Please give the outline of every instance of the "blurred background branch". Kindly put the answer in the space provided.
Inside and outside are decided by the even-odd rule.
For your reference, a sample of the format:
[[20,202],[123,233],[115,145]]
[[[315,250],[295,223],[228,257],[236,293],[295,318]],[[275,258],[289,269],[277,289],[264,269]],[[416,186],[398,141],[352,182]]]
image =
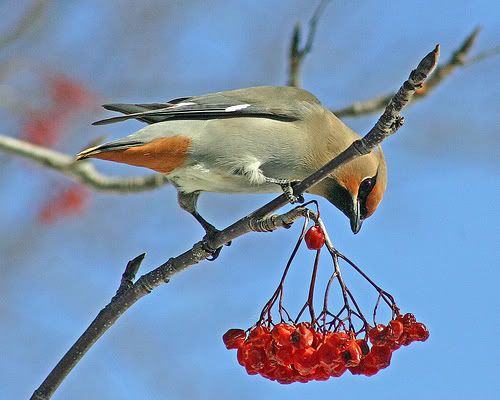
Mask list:
[[166,178],[160,174],[151,174],[146,176],[119,178],[121,177],[111,177],[105,176],[98,172],[91,163],[84,161],[75,162],[75,158],[57,151],[41,146],[36,145],[4,135],[0,135],[0,149],[11,154],[29,159],[37,163],[42,166],[50,168],[60,172],[69,177],[91,188],[99,191],[123,193],[138,192],[155,189],[167,183]]
[[300,79],[302,63],[305,57],[311,52],[319,20],[321,17],[330,0],[321,0],[309,22],[307,37],[304,46],[300,48],[302,33],[300,22],[297,22],[294,28],[290,45],[289,62],[289,75],[287,85],[289,86],[300,87]]
[[[481,29],[477,28],[469,34],[462,43],[452,54],[450,58],[445,64],[438,66],[435,72],[422,89],[417,92],[414,97],[414,101],[424,98],[429,94],[449,76],[453,72],[458,68],[462,67],[471,63],[479,61],[498,54],[498,47],[482,52],[475,57],[467,59],[468,55],[476,40]],[[367,100],[356,102],[349,106],[343,108],[331,110],[339,117],[355,117],[378,112],[384,108],[387,103],[392,97],[394,93],[382,96],[378,96]]]
[[16,24],[5,32],[0,35],[0,49],[2,49],[29,33],[33,31],[42,25],[42,21],[45,15],[49,2],[48,0],[34,0],[31,5],[29,5],[27,10]]

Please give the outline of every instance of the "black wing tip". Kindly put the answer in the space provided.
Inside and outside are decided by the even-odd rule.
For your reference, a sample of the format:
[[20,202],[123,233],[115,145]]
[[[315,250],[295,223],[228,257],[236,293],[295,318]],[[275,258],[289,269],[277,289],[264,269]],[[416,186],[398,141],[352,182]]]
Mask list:
[[[101,106],[105,109],[111,111],[120,111],[121,106],[123,106],[123,104],[113,103],[109,104],[102,104]],[[115,117],[111,117],[113,118],[107,118],[93,122],[91,125],[93,126],[97,126],[109,124],[115,122],[113,121]]]
[[92,123],[93,126],[97,126],[110,124],[118,122],[126,121],[127,120],[135,118],[132,116],[126,115],[122,115],[124,116],[120,116],[108,118],[96,121]]
[[111,103],[109,104],[103,104],[102,107],[107,110],[112,111],[117,111],[121,112],[124,106],[127,106],[127,104],[117,103]]

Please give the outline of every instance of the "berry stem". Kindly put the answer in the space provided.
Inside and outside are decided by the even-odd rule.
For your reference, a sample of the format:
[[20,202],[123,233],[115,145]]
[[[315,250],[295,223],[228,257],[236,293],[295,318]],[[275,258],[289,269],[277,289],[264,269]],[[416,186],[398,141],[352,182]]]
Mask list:
[[[307,226],[310,219],[308,215],[304,220],[304,222],[301,233],[293,250],[284,270],[278,286],[273,294],[269,300],[265,305],[262,310],[259,320],[257,324],[263,323],[265,319],[269,325],[272,321],[271,311],[273,306],[279,297],[279,312],[282,323],[284,321],[283,310],[283,301],[284,283],[289,270],[292,263],[299,249],[305,234]],[[285,313],[288,314],[285,309]]]
[[314,303],[314,295],[315,285],[320,255],[321,249],[318,249],[316,253],[310,284],[307,302],[311,319],[311,325],[314,325],[315,321]]
[[341,253],[334,249],[334,251],[337,255],[337,256],[341,258],[348,263],[352,267],[376,289],[380,296],[395,313],[398,309],[395,301],[392,295],[391,295],[382,289],[370,278],[353,262]]

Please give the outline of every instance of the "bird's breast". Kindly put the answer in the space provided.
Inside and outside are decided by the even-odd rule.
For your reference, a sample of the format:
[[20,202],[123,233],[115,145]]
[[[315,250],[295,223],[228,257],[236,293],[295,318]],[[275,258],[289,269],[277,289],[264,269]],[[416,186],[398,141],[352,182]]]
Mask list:
[[260,184],[250,182],[247,176],[239,174],[229,173],[220,169],[214,168],[209,168],[205,165],[201,164],[196,164],[177,168],[165,176],[179,189],[184,192],[190,193],[196,191],[218,192],[225,193],[269,193],[278,192],[282,189],[276,184]]

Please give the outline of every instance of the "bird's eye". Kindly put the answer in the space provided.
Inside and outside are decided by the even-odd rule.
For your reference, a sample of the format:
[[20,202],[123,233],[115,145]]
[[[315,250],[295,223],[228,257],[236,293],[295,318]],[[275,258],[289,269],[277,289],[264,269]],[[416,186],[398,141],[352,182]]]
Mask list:
[[367,178],[362,181],[360,185],[358,193],[358,197],[363,198],[364,198],[370,193],[374,186],[376,180],[373,176],[372,178]]

